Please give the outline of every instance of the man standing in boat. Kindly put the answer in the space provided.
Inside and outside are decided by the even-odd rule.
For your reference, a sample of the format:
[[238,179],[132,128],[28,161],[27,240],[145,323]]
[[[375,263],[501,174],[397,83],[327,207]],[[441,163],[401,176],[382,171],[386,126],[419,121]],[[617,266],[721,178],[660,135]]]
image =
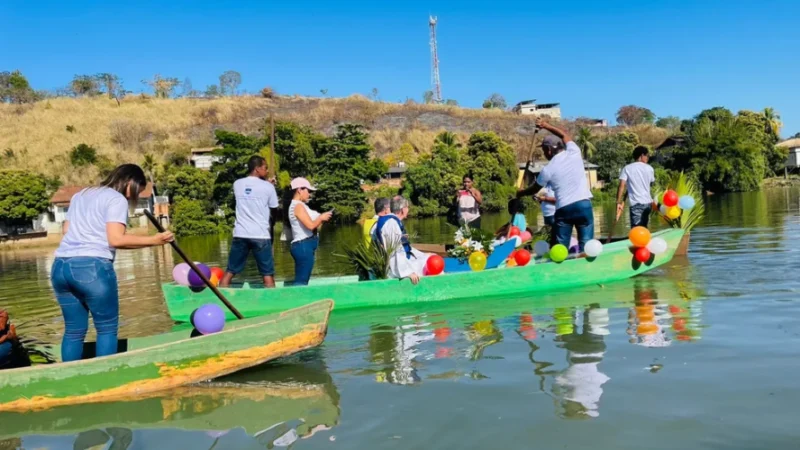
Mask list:
[[549,186],[555,194],[556,208],[553,227],[556,239],[559,243],[569,247],[573,227],[577,228],[578,240],[581,253],[587,241],[594,239],[594,220],[591,200],[592,196],[587,180],[581,151],[566,131],[551,125],[541,118],[536,118],[536,128],[544,129],[554,134],[545,137],[542,144],[543,153],[550,162],[543,168],[534,184],[517,192],[517,197],[521,197],[539,192],[544,187]]
[[624,194],[627,186],[629,204],[630,224],[631,228],[638,226],[648,227],[653,201],[651,194],[651,187],[655,182],[654,169],[648,164],[649,158],[647,147],[637,146],[633,152],[634,162],[625,166],[621,171],[619,178],[620,182],[617,194],[617,204],[616,221],[620,218],[624,208]]
[[248,256],[251,251],[254,256],[265,287],[270,288],[275,287],[274,276],[274,262],[272,249],[271,222],[276,216],[278,205],[277,193],[272,183],[266,181],[268,171],[266,161],[263,157],[255,155],[248,160],[249,176],[235,181],[233,187],[236,203],[236,217],[231,248],[229,255],[228,267],[219,285],[224,287],[229,286],[233,277],[243,271]]
[[392,198],[390,205],[391,213],[378,218],[373,237],[386,248],[394,250],[390,256],[390,278],[409,278],[414,285],[418,283],[429,255],[413,248],[410,243],[405,229],[402,222],[408,215],[409,205],[406,199],[399,195]]

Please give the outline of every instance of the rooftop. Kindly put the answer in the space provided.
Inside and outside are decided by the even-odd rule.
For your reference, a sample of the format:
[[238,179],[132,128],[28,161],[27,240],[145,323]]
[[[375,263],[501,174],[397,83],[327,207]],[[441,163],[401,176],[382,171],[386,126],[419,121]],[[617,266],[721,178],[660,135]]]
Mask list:
[[792,138],[794,139],[789,139],[785,141],[778,143],[777,146],[791,148],[800,148],[800,138]]
[[[69,206],[70,203],[73,196],[88,186],[78,186],[73,185],[69,186],[64,186],[58,189],[53,195],[50,200],[51,204],[58,206]],[[153,192],[153,186],[149,181],[144,191],[138,196],[143,199],[150,197]]]
[[404,173],[409,169],[405,166],[392,166],[394,167],[389,167],[386,173],[391,174]]

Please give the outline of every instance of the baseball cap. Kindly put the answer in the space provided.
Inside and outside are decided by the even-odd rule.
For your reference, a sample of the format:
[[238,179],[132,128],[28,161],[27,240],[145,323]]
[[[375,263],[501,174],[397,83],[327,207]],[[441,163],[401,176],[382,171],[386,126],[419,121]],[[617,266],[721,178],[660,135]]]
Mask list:
[[293,191],[300,188],[304,188],[311,191],[316,191],[316,188],[310,184],[310,182],[305,178],[301,177],[297,177],[292,180],[290,186]]
[[556,136],[552,135],[549,135],[544,137],[542,142],[542,146],[546,146],[550,148],[557,148],[561,146],[562,146],[562,140]]

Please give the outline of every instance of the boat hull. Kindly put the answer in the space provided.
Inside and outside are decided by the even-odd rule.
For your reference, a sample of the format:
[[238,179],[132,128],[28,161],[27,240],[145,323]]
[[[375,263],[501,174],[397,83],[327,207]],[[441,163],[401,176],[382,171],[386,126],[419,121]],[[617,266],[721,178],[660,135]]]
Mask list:
[[[413,303],[482,297],[501,297],[567,289],[575,287],[608,282],[629,278],[651,270],[669,261],[678,247],[685,231],[678,229],[669,229],[652,234],[667,240],[668,251],[645,263],[635,262],[628,240],[606,245],[602,254],[596,258],[571,259],[559,264],[551,262],[532,264],[526,266],[473,272],[454,273],[422,278],[418,285],[412,285],[410,281],[393,279],[358,282],[355,276],[313,279],[310,285],[299,287],[282,287],[274,289],[252,288],[226,288],[220,289],[244,316],[252,317],[309,303],[313,298],[332,298],[336,303],[336,311],[354,308],[391,306]],[[170,316],[178,322],[186,322],[195,309],[207,303],[220,303],[209,289],[196,293],[186,287],[170,283],[162,286]]]

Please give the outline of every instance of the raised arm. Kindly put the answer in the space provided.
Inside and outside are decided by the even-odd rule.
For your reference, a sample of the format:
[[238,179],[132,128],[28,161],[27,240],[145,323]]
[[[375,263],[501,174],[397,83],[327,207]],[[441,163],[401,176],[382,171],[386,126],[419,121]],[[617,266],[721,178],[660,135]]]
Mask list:
[[332,215],[329,211],[321,214],[314,220],[311,219],[306,208],[302,204],[296,203],[294,211],[295,216],[308,230],[314,230],[319,227],[322,223],[328,221]]
[[565,145],[568,142],[572,141],[572,138],[567,131],[560,128],[554,126],[550,124],[541,118],[536,118],[536,126],[539,128],[544,129],[561,138]]
[[517,198],[528,196],[538,192],[544,187],[540,185],[539,186],[538,182],[534,182],[532,185],[524,189],[518,190],[516,194]]

